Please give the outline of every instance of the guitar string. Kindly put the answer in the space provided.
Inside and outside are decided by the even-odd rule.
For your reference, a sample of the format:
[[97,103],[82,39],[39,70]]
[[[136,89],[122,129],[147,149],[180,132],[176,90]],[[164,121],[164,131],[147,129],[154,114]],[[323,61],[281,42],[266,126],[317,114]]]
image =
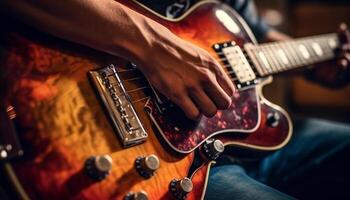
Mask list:
[[[130,90],[125,91],[129,94],[135,92],[136,92],[137,89],[140,89],[137,91],[143,90],[150,89],[152,88],[148,86],[144,86],[144,87],[141,88],[143,89],[138,88]],[[141,102],[150,98],[152,97],[150,96],[147,96],[137,99],[131,101],[132,103],[136,103]]]
[[[126,91],[126,92],[131,93],[142,90],[146,89],[150,89],[150,87],[148,86],[145,86],[141,87]],[[128,72],[136,70],[136,68],[130,68],[132,69],[119,70],[116,72],[120,73],[124,72]],[[133,78],[122,80],[125,81],[132,81],[144,78],[145,77],[133,77]],[[146,97],[132,101],[134,103],[145,100],[146,99],[150,98],[150,96],[148,96]],[[329,52],[327,51],[322,55],[323,57],[328,56],[333,56],[333,52]],[[224,64],[222,65],[229,69],[232,69],[232,66],[230,65]],[[228,74],[232,74],[235,73],[234,70],[228,70],[227,72]],[[228,59],[226,58],[220,58],[219,61],[228,61]],[[232,81],[237,81],[237,78],[231,78]],[[250,61],[249,56],[246,56],[249,62],[251,62],[251,59]],[[245,54],[247,53],[245,52],[244,52]],[[318,56],[313,56],[316,57]]]
[[[125,91],[129,93],[130,93],[138,91],[145,89],[150,88],[149,86],[141,86],[143,87],[136,88],[129,90]],[[139,77],[135,77],[127,79],[124,79],[121,81],[126,82],[134,81],[137,80],[145,78],[141,76],[140,76]],[[119,73],[129,71],[129,72],[137,69],[134,68],[133,69],[127,70],[118,70],[117,72]],[[233,70],[228,70],[227,73],[228,74],[230,75],[235,73],[235,71]],[[227,68],[233,68],[229,65],[224,64],[223,66],[225,66]],[[239,79],[232,77],[231,79],[232,81],[236,81]],[[322,56],[330,56],[333,54],[325,54]],[[223,60],[225,59],[220,59]],[[273,72],[275,72],[274,70]]]

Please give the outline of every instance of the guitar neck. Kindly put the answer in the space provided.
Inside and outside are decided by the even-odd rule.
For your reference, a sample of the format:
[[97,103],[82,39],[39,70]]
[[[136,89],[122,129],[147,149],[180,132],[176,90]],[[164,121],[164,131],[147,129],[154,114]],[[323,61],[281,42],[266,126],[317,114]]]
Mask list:
[[244,47],[250,59],[254,65],[259,76],[266,76],[290,70],[297,68],[314,64],[326,61],[335,58],[335,54],[334,50],[338,48],[340,43],[338,39],[337,34],[333,33],[331,34],[327,34],[315,36],[306,37],[297,39],[280,42],[276,42],[257,45],[248,44]]

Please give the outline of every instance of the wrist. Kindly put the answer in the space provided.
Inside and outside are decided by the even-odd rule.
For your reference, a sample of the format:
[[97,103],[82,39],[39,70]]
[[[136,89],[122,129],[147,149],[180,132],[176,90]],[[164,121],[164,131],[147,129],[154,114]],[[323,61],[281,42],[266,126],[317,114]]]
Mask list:
[[116,54],[125,58],[133,60],[142,57],[144,57],[146,53],[150,53],[150,50],[161,36],[162,34],[159,32],[164,32],[165,27],[150,19],[124,6],[123,6],[121,10],[121,16],[124,22],[121,27],[119,24],[113,28],[114,30],[111,36],[113,41],[109,43],[112,54]]

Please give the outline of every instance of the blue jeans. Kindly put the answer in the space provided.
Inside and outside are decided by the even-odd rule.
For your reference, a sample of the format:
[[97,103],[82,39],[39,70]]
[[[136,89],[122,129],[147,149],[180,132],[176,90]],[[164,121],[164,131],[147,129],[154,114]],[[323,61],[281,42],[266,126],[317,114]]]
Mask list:
[[261,200],[288,199],[350,199],[350,126],[348,125],[323,120],[308,119],[294,121],[294,132],[291,141],[282,149],[257,162],[248,164],[236,164],[230,156],[224,156],[219,160],[217,165],[213,167],[210,173],[208,186],[205,199],[210,200],[228,200],[232,199],[245,200]]

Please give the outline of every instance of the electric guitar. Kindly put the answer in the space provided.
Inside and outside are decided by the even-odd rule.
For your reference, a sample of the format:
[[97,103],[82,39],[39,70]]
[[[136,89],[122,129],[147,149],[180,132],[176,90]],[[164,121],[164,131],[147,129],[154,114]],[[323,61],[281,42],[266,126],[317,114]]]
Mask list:
[[[140,13],[151,18],[165,26],[178,36],[208,51],[220,62],[238,90],[232,97],[232,106],[226,110],[221,110],[212,118],[203,117],[197,122],[186,120],[180,110],[170,102],[162,98],[143,76],[134,64],[128,61],[50,36],[16,23],[7,23],[1,43],[2,55],[0,68],[2,72],[1,95],[23,148],[24,155],[12,161],[6,168],[21,198],[26,199],[198,199],[203,199],[210,167],[225,149],[232,149],[236,156],[268,152],[280,149],[289,141],[292,133],[292,125],[288,114],[280,107],[271,103],[263,97],[262,87],[271,81],[271,75],[335,58],[334,50],[340,45],[336,34],[328,34],[259,45],[248,26],[236,12],[226,5],[212,0],[200,1],[179,18],[170,20],[154,12],[135,1],[122,0],[120,2]],[[13,154],[15,149],[0,146],[1,156],[5,158]]]

